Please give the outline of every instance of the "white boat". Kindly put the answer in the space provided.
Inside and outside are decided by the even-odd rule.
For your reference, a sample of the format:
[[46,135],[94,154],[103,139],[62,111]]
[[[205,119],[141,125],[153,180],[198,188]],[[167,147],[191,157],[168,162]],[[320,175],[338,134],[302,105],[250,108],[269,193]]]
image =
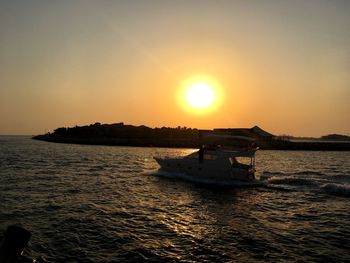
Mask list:
[[258,148],[243,150],[232,151],[219,148],[211,148],[213,149],[203,148],[198,151],[196,151],[186,156],[173,158],[167,157],[154,157],[160,166],[160,170],[172,173],[177,173],[189,175],[195,179],[201,179],[213,181],[239,181],[250,182],[255,181],[255,154]]

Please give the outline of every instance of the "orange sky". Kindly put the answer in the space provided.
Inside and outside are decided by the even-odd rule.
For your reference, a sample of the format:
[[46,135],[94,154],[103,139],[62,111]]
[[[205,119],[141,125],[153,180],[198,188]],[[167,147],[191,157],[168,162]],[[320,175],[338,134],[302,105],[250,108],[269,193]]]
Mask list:
[[[172,1],[64,1],[49,2],[29,1],[1,1],[0,6],[0,119],[0,134],[38,134],[50,131],[58,127],[90,124],[95,122],[108,123],[123,122],[135,125],[208,128],[223,127],[250,127],[257,125],[274,134],[288,134],[298,136],[319,136],[331,133],[350,134],[350,15],[350,1],[198,1],[186,0]],[[197,74],[205,74],[220,82],[223,100],[219,108],[208,114],[196,115],[184,110],[176,100],[181,83],[186,79]]]

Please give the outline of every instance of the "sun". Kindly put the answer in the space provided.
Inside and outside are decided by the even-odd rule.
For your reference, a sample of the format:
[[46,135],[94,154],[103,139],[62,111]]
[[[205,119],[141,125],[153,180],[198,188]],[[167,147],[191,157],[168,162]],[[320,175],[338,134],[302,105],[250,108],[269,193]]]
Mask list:
[[186,92],[186,99],[188,104],[194,108],[198,108],[199,109],[203,108],[210,107],[214,101],[215,97],[215,93],[214,92],[213,87],[212,87],[206,83],[205,83],[197,82],[199,83],[195,83],[188,87],[187,91]]
[[182,108],[191,113],[202,114],[211,112],[217,109],[221,102],[221,91],[219,83],[212,77],[205,75],[195,75],[188,78],[184,81],[181,84],[180,90],[178,98]]

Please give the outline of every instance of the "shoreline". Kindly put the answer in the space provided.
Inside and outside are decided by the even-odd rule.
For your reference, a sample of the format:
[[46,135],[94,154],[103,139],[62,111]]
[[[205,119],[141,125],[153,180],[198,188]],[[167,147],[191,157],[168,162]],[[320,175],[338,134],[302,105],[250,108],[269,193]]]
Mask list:
[[[178,139],[162,138],[126,138],[90,137],[70,137],[53,134],[48,134],[44,135],[38,135],[31,137],[32,139],[56,143],[78,144],[83,145],[93,145],[116,146],[145,147],[174,148],[197,148],[206,143],[207,142],[200,138],[196,139],[184,139],[176,138]],[[256,141],[256,146],[263,150],[281,150],[304,151],[350,151],[350,142],[343,142],[317,141],[301,142],[282,140],[269,140],[267,141],[261,140]],[[228,143],[233,147],[237,145]]]

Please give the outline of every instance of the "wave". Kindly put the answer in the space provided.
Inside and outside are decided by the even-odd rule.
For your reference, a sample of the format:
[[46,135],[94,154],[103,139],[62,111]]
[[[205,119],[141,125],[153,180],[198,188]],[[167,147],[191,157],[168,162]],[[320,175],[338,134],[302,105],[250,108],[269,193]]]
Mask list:
[[330,175],[325,178],[332,181],[336,181],[333,183],[350,183],[350,175],[348,174],[337,174],[333,175]]
[[262,172],[262,173],[259,178],[262,181],[266,181],[270,179],[271,178],[276,177],[280,177],[287,176],[287,174],[279,172],[271,172],[266,171]]
[[289,175],[289,173],[277,172],[263,171],[262,174],[268,176],[276,176],[276,175],[278,176]]
[[326,175],[324,173],[315,171],[306,170],[304,171],[300,171],[292,174],[299,175],[319,175],[321,176]]
[[292,176],[290,175],[299,176],[310,176],[314,175],[323,176],[327,175],[321,172],[318,172],[307,170],[303,171],[287,173],[281,172],[277,172],[263,171],[261,177],[266,178],[274,176]]
[[268,183],[271,184],[278,184],[297,185],[309,185],[307,186],[313,185],[317,185],[317,182],[311,179],[304,178],[300,178],[293,176],[287,176],[283,177],[271,177],[268,179]]
[[321,190],[329,194],[341,196],[345,196],[350,197],[350,184],[341,184],[329,183],[321,186]]

